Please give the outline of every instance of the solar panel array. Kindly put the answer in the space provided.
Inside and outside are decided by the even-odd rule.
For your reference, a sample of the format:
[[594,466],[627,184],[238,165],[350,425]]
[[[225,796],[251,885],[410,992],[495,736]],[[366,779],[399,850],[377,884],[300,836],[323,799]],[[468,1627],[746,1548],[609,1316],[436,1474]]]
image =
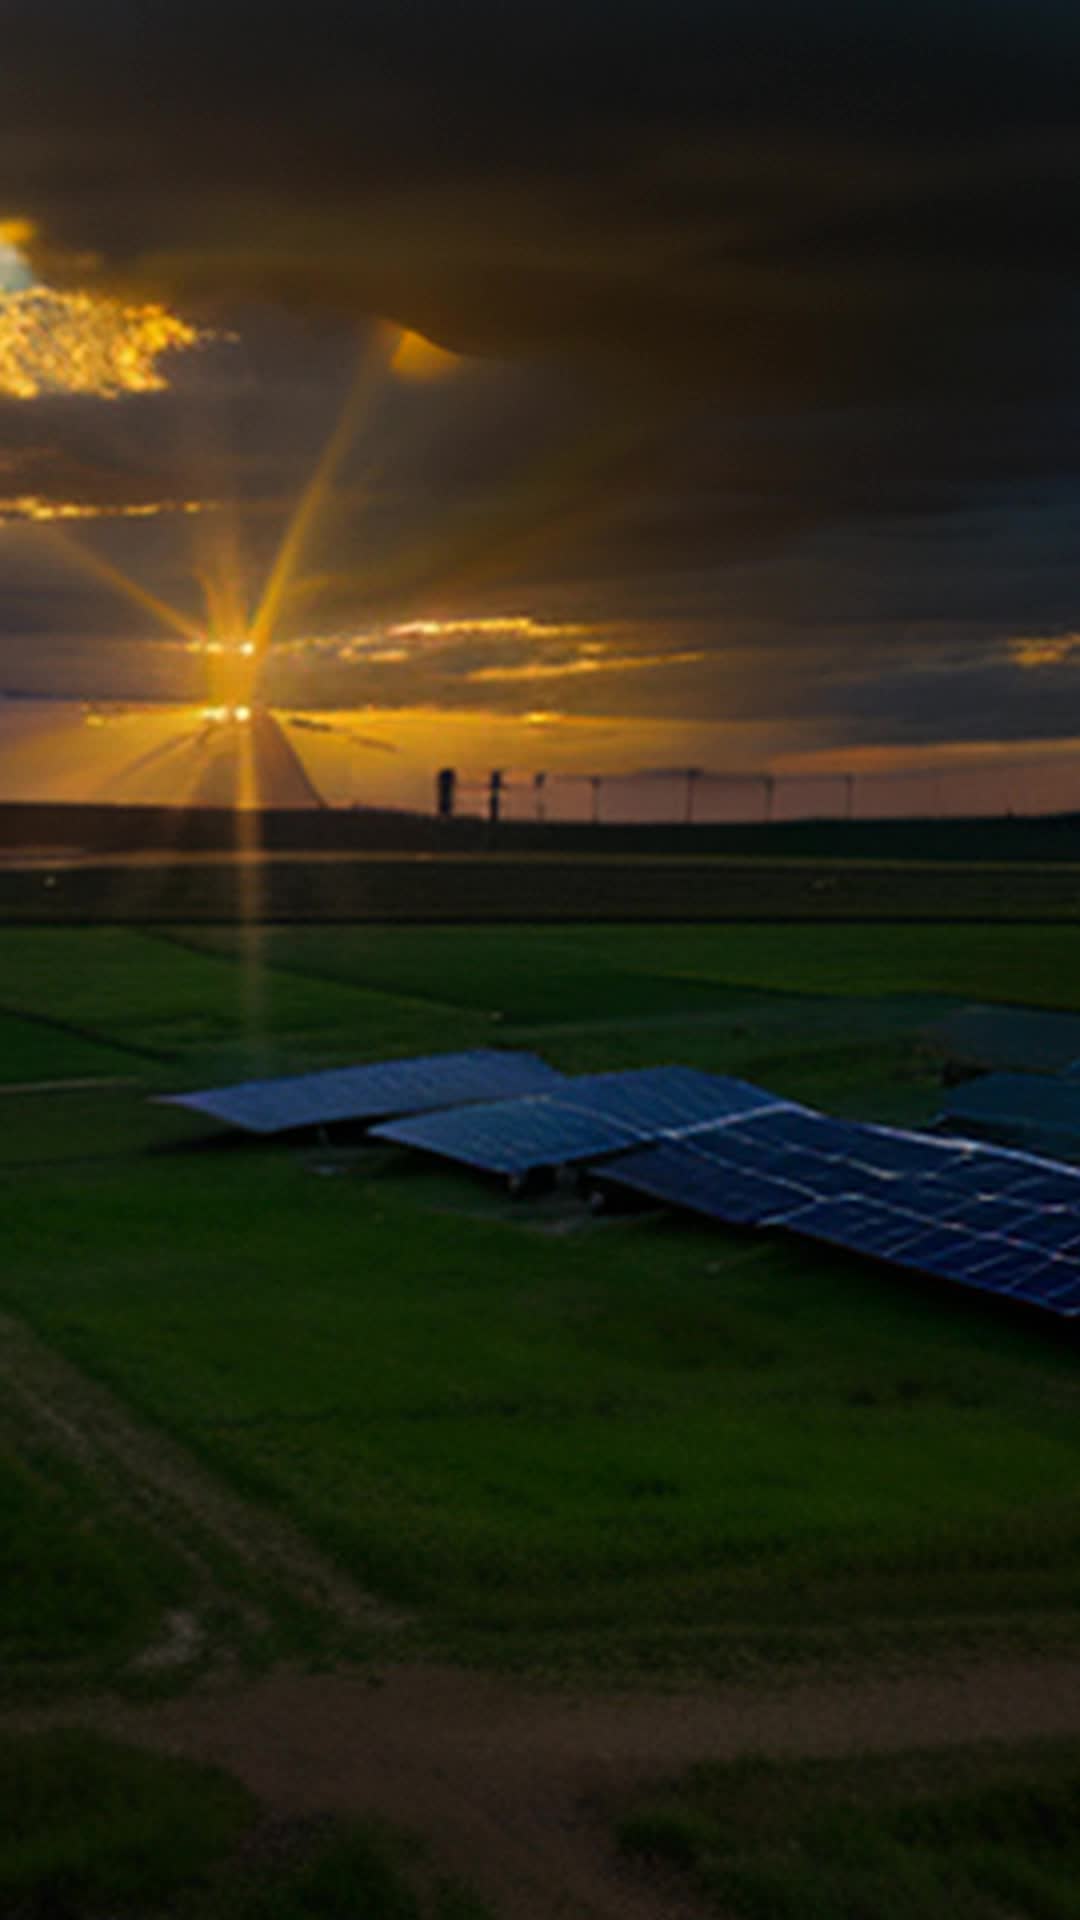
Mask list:
[[731,1224],[780,1227],[916,1271],[1019,1299],[1063,1315],[1080,1314],[1080,1171],[1003,1149],[827,1118],[806,1109],[776,1106],[719,1128],[700,1128],[690,1136],[631,1153],[601,1170],[605,1184],[671,1203]]
[[203,1091],[158,1097],[161,1103],[187,1108],[248,1132],[263,1135],[334,1123],[363,1123],[392,1115],[462,1105],[469,1102],[509,1099],[563,1085],[567,1078],[532,1052],[478,1049],[470,1051],[394,1060],[303,1075],[251,1081]]
[[926,1274],[1024,1301],[1066,1317],[1080,1314],[1080,1169],[964,1139],[832,1119],[741,1080],[678,1066],[567,1077],[532,1053],[479,1049],[236,1085],[161,1099],[262,1135],[345,1121],[371,1123],[372,1135],[506,1177],[591,1161],[604,1185],[660,1200],[728,1224],[777,1227]]
[[373,1128],[375,1137],[416,1148],[492,1174],[518,1178],[538,1170],[570,1165],[628,1149],[667,1136],[676,1136],[761,1109],[784,1105],[773,1095],[739,1080],[684,1067],[673,1066],[577,1076],[554,1090],[507,1103],[475,1105],[467,1109],[415,1115]]
[[962,1132],[974,1129],[980,1135],[1039,1151],[1068,1156],[1080,1153],[1080,1080],[1011,1072],[988,1074],[962,1083],[948,1092],[941,1118]]

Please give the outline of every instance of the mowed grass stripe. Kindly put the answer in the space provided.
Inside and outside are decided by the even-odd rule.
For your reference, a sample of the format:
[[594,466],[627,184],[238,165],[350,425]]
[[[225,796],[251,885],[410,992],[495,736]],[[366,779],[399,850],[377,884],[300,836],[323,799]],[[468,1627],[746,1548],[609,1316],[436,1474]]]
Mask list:
[[[624,960],[620,929],[611,929],[599,944],[581,940],[581,929],[440,927],[274,927],[264,930],[264,949],[270,966],[296,974],[453,1005],[517,1026],[603,1019],[610,1023],[653,1016],[720,1012],[731,1004],[732,994],[722,983],[696,982],[661,965],[668,950],[676,954],[683,929],[660,928],[652,964]],[[182,939],[196,950],[233,955],[240,951],[242,936],[235,928],[185,929]]]
[[[1080,1007],[1080,927],[1007,925],[792,925],[786,924],[624,925],[477,927],[273,927],[264,932],[264,952],[273,967],[491,1012],[517,1023],[632,1017],[665,1012],[722,1011],[735,995],[929,995],[1064,1008]],[[202,951],[232,954],[239,951],[243,935],[231,927],[185,929],[182,939]]]
[[7,930],[0,941],[0,1003],[13,1011],[64,1023],[78,1034],[168,1057],[216,1047],[236,1048],[282,1037],[305,1052],[360,1059],[472,1042],[480,1026],[455,1009],[342,983],[311,982],[263,968],[257,951],[241,947],[233,954],[197,953],[127,929]]
[[[624,965],[657,965],[661,954],[670,954],[672,968],[698,984],[705,982],[785,992],[862,996],[918,993],[1062,1009],[1080,1007],[1080,927],[1001,925],[800,925],[759,923],[755,925],[691,926],[662,930],[630,925],[620,929],[620,950]],[[610,929],[581,929],[582,954],[603,943]]]
[[98,1077],[104,1080],[129,1075],[143,1063],[144,1055],[93,1040],[68,1029],[63,1023],[42,1019],[39,1015],[13,1014],[0,1009],[0,1085],[13,1086],[46,1081]]

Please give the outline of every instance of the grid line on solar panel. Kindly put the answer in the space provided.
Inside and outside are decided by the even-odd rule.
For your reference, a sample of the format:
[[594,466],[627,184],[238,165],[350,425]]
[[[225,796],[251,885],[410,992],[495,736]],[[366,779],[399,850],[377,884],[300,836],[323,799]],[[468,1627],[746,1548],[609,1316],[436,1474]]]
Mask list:
[[[812,1195],[770,1175],[738,1164],[721,1161],[715,1155],[698,1153],[695,1140],[678,1139],[621,1156],[614,1164],[615,1183],[649,1198],[692,1206],[695,1210],[734,1225],[760,1224],[806,1205]],[[728,1176],[721,1187],[716,1184],[716,1173],[721,1167]]]
[[[737,1224],[776,1226],[918,1271],[1032,1301],[1063,1313],[1080,1312],[1080,1180],[1075,1172],[1011,1150],[908,1134],[898,1130],[832,1120],[805,1109],[773,1109],[722,1129],[698,1130],[692,1140],[623,1157],[606,1171],[609,1183]],[[993,1191],[999,1179],[1007,1190]]]
[[181,1106],[251,1132],[267,1134],[301,1127],[382,1118],[392,1114],[526,1094],[563,1085],[567,1078],[534,1053],[477,1048],[470,1051],[392,1060],[310,1074],[244,1082],[230,1086],[182,1094],[157,1096],[159,1103]]
[[662,1067],[580,1076],[548,1095],[402,1119],[372,1129],[376,1137],[432,1153],[484,1171],[510,1177],[626,1151],[660,1139],[691,1138],[704,1128],[734,1123],[748,1112],[776,1104],[776,1097],[745,1082],[684,1067]]

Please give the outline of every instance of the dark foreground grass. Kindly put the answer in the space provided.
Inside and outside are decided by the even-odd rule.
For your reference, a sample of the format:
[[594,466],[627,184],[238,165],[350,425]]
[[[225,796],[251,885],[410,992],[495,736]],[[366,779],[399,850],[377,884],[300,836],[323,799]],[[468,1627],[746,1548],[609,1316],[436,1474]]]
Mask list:
[[73,1033],[64,1026],[38,1019],[29,1019],[0,1011],[0,1085],[33,1084],[59,1079],[92,1078],[103,1080],[130,1076],[140,1065],[130,1054]]
[[85,1732],[63,1732],[32,1736],[0,1736],[0,1910],[12,1920],[117,1920],[118,1915],[166,1920],[386,1920],[491,1920],[490,1913],[469,1891],[441,1878],[416,1840],[370,1822],[337,1820],[272,1827],[240,1784],[219,1770],[141,1751]]
[[319,1173],[325,1157],[244,1151],[23,1174],[5,1255],[4,1296],[47,1337],[235,1482],[284,1507],[367,1585],[414,1610],[426,1641],[489,1659],[558,1666],[582,1647],[615,1664],[725,1663],[733,1636],[981,1630],[990,1619],[1013,1628],[1072,1609],[1080,1584],[1080,1528],[1074,1496],[1080,1465],[1074,1352],[1039,1328],[788,1244],[651,1218],[591,1223],[558,1235],[533,1229],[528,1210],[473,1218],[473,1185],[439,1174],[428,1205],[424,1177],[375,1152],[335,1179]]
[[0,1504],[5,1519],[0,1549],[0,1702],[34,1685],[38,1689],[77,1676],[82,1683],[114,1680],[157,1635],[164,1611],[188,1597],[183,1567],[148,1533],[111,1511],[92,1479],[55,1454],[23,1444],[23,1456],[0,1459]]
[[748,1759],[699,1767],[623,1817],[618,1834],[624,1853],[682,1879],[732,1920],[960,1920],[1076,1920],[1080,1882],[1080,1742],[1049,1741],[1016,1747],[996,1746],[823,1760]]

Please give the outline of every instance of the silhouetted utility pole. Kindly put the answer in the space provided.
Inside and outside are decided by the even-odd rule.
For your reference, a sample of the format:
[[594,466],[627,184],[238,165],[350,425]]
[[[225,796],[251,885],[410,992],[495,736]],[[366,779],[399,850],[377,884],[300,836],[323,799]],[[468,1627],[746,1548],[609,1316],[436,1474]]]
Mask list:
[[443,768],[436,774],[436,809],[438,818],[444,820],[452,819],[455,811],[457,776],[455,768]]
[[491,772],[489,780],[488,795],[488,820],[490,825],[494,826],[498,824],[501,812],[501,803],[504,781],[504,771],[495,769]]
[[546,808],[545,801],[547,776],[545,772],[536,772],[533,778],[533,785],[535,800],[535,812],[537,821],[543,821],[546,817]]
[[764,798],[764,817],[767,822],[771,822],[773,818],[776,786],[776,777],[770,773],[765,773],[761,776]]
[[687,768],[686,773],[685,824],[692,823],[694,815],[694,801],[696,785],[704,770],[700,768]]
[[588,776],[592,794],[591,815],[592,824],[598,824],[600,816],[600,792],[603,777],[598,775]]
[[845,819],[850,820],[854,818],[855,804],[856,774],[849,773],[844,776],[845,790]]

